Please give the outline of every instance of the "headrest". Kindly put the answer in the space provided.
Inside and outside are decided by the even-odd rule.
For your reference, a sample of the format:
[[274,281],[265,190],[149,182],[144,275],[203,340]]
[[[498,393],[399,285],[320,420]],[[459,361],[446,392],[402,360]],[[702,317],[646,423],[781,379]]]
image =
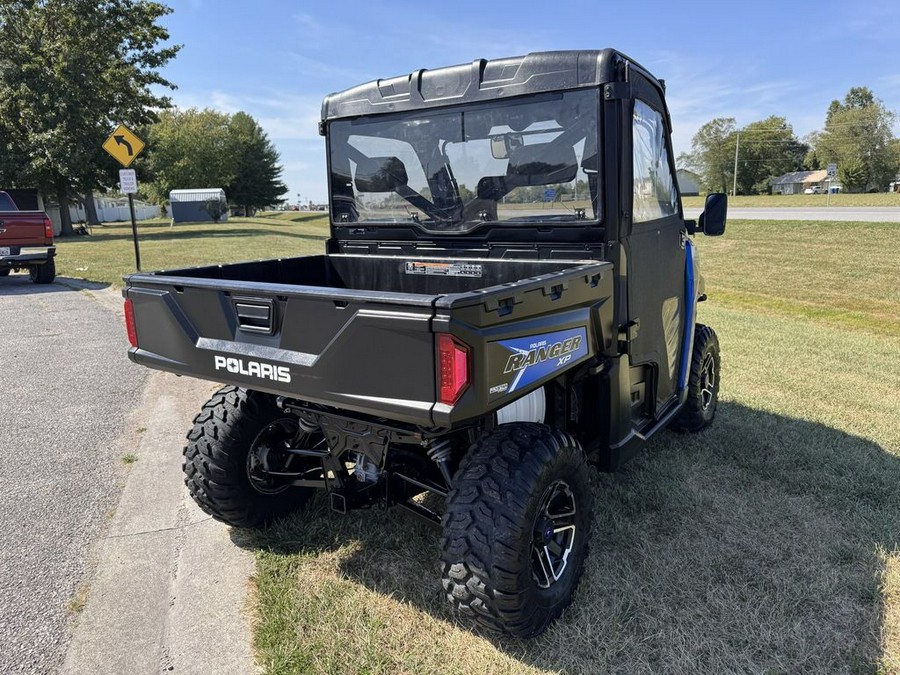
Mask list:
[[398,157],[379,157],[369,158],[361,158],[357,164],[355,176],[355,184],[358,192],[390,192],[408,184],[408,176],[403,162]]
[[573,147],[566,145],[556,145],[552,142],[519,146],[511,151],[507,171],[507,176],[519,178],[514,183],[521,185],[543,185],[569,182],[575,178],[578,168],[577,158]]

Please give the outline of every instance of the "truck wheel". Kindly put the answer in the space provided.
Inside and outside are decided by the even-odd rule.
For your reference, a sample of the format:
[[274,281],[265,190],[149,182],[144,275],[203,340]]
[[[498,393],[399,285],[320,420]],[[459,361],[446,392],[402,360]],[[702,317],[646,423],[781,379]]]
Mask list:
[[693,351],[688,382],[687,398],[684,406],[670,426],[674,430],[682,432],[698,432],[711,424],[716,413],[720,379],[720,351],[717,337],[712,328],[698,323],[695,330]]
[[29,271],[31,280],[37,284],[49,284],[56,278],[55,260],[51,259],[42,265],[31,267]]
[[189,442],[184,449],[184,464],[185,482],[191,496],[204,511],[219,520],[237,527],[259,527],[296,509],[306,501],[314,489],[290,486],[288,478],[270,475],[267,471],[308,472],[310,477],[321,477],[321,465],[318,460],[296,457],[283,451],[296,442],[308,447],[325,444],[320,433],[302,435],[297,419],[289,416],[277,407],[275,397],[265,393],[228,386],[222,388],[204,405],[187,437]]
[[441,558],[444,588],[453,607],[483,627],[525,639],[540,634],[565,610],[582,575],[589,541],[593,502],[584,452],[573,438],[539,423],[514,423],[501,425],[478,441],[465,456],[453,481],[444,517]]

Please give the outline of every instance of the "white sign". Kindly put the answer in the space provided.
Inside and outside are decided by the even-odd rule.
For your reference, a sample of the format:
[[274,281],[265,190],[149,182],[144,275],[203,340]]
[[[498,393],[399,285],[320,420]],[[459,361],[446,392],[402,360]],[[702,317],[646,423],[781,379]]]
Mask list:
[[131,169],[119,169],[121,191],[125,194],[136,194],[138,190],[138,185],[135,170]]
[[827,165],[827,178],[831,179],[835,178],[837,173],[837,165],[834,163],[832,163]]

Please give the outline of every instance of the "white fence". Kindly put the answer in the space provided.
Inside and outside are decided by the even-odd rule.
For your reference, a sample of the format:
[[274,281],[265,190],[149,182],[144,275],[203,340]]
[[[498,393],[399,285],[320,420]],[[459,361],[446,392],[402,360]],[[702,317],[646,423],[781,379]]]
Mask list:
[[[96,204],[98,218],[100,222],[104,222],[123,221],[130,220],[130,214],[128,204],[121,205],[105,204],[101,201]],[[142,220],[159,217],[160,215],[160,207],[156,205],[151,205],[140,203],[135,203],[134,207],[136,220]],[[70,212],[73,222],[83,221],[87,220],[85,209],[81,205],[70,207]]]
[[[128,204],[121,205],[108,202],[104,200],[95,201],[98,218],[100,222],[128,221],[130,217]],[[161,213],[159,206],[140,203],[134,203],[136,220],[142,220],[159,217]],[[61,230],[60,212],[58,206],[48,206],[45,211],[53,223],[55,235],[59,234]],[[69,207],[70,217],[73,223],[87,220],[84,207],[80,205]]]

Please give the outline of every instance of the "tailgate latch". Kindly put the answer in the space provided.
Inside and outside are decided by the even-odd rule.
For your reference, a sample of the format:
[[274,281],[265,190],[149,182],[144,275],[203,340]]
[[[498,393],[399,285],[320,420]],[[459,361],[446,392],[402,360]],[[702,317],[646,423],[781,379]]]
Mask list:
[[239,328],[243,331],[270,335],[274,333],[274,303],[271,299],[255,298],[232,298]]

